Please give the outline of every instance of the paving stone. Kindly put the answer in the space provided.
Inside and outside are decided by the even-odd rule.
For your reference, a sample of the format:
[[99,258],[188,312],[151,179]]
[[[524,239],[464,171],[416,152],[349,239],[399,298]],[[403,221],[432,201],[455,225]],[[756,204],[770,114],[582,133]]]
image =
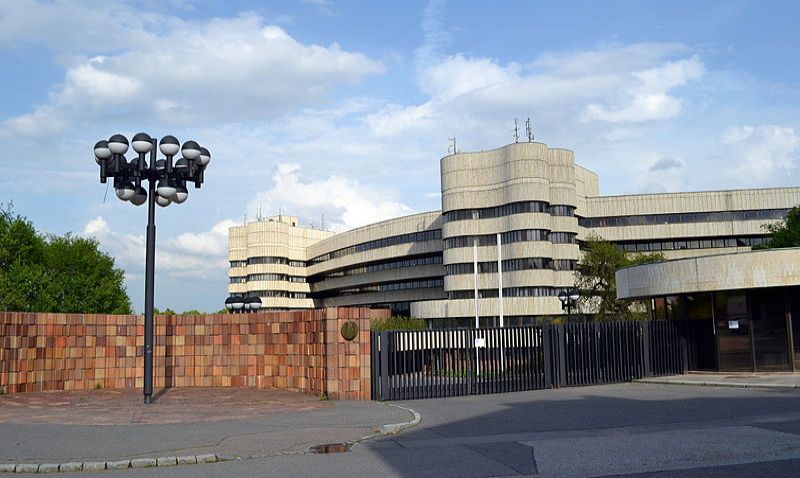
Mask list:
[[177,463],[177,458],[173,456],[174,457],[159,457],[157,460],[157,465],[160,466],[167,466],[176,465]]
[[83,465],[83,471],[98,471],[105,470],[106,468],[106,462],[84,462]]
[[38,470],[38,464],[26,464],[22,463],[24,464],[17,464],[16,469],[15,468],[16,473],[36,473]]
[[111,461],[107,462],[107,469],[112,470],[125,469],[129,468],[131,464],[131,460],[119,460],[117,461]]
[[130,463],[132,468],[142,468],[153,467],[157,466],[157,460],[154,458],[139,458],[137,459],[132,459]]
[[189,455],[191,456],[181,456],[177,457],[177,463],[180,465],[192,464],[196,464],[197,462],[197,457],[193,455]]
[[12,473],[14,472],[17,465],[16,464],[4,463],[0,463],[0,473]]
[[59,471],[62,472],[72,472],[81,471],[82,467],[82,463],[78,462],[72,462],[68,463],[63,463],[59,465]]
[[202,454],[196,456],[197,460],[197,463],[213,463],[218,461],[217,456],[214,454]]
[[59,466],[60,465],[56,464],[46,463],[48,464],[40,464],[39,466],[38,473],[55,473],[59,471]]

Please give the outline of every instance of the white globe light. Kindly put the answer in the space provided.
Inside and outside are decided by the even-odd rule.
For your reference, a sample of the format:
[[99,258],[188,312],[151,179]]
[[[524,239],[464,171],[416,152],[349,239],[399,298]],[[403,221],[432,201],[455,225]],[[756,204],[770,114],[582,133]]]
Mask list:
[[244,302],[243,298],[239,297],[235,297],[234,299],[235,299],[232,303],[232,305],[234,310],[241,310],[244,306]]
[[140,186],[140,187],[136,188],[136,193],[130,198],[130,202],[136,206],[140,206],[146,202],[147,198],[147,193],[144,188]]
[[115,134],[109,139],[108,143],[108,147],[111,152],[115,154],[123,155],[127,152],[129,145],[127,138],[120,134]]
[[126,201],[130,199],[135,195],[136,191],[134,185],[129,182],[124,184],[120,187],[116,189],[116,194],[119,199]]
[[173,201],[178,204],[185,202],[188,197],[188,190],[184,187],[177,187],[176,192],[172,198]]
[[143,154],[147,153],[151,151],[153,146],[152,143],[152,138],[146,133],[138,133],[132,138],[132,142],[131,144],[134,150],[138,153]]
[[156,198],[156,202],[159,206],[164,207],[166,207],[172,203],[172,200],[169,198],[165,198],[161,196],[157,196]]
[[184,157],[189,160],[195,160],[201,156],[201,150],[199,144],[196,142],[191,140],[184,143],[181,149],[181,152]]
[[576,302],[579,298],[579,294],[578,291],[571,291],[569,295],[569,299],[574,302],[575,300]]
[[176,187],[169,185],[167,181],[162,180],[158,182],[156,190],[159,196],[163,198],[170,199],[174,196],[177,191]]
[[173,136],[166,136],[161,139],[159,147],[160,151],[166,156],[172,157],[179,151],[180,145],[177,139]]
[[196,162],[202,166],[206,166],[210,161],[211,159],[211,155],[208,149],[201,147],[200,150],[201,153],[196,160]]
[[103,140],[97,142],[94,148],[95,159],[98,164],[102,161],[111,158],[112,154],[111,150],[108,147],[108,141]]

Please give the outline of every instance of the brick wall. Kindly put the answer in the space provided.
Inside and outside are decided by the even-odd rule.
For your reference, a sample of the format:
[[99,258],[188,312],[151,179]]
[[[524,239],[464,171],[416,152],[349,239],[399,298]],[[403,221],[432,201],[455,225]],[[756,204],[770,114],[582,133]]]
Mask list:
[[[190,316],[159,316],[155,317],[154,390],[164,387],[243,387],[276,388],[318,395],[325,392],[333,399],[370,399],[370,317],[389,317],[390,311],[361,308],[327,308],[300,311]],[[49,314],[0,312],[0,389],[6,393],[48,390],[72,390],[102,388],[141,388],[143,384],[143,315]],[[341,325],[350,319],[359,324],[360,335],[349,343],[340,334]]]

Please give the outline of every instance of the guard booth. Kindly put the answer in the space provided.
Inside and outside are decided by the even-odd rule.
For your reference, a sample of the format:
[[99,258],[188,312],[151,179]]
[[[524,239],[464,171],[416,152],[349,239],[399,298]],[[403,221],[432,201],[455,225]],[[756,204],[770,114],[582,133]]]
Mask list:
[[675,321],[686,340],[689,370],[735,372],[775,372],[800,371],[800,248],[755,251],[673,260],[624,268],[617,272],[618,298],[649,299],[652,318]]

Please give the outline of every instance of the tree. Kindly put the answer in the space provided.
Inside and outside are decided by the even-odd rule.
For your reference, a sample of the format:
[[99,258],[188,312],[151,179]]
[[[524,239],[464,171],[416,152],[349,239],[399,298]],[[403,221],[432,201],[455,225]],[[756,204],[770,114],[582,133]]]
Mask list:
[[660,261],[665,259],[662,253],[627,253],[619,249],[613,244],[597,236],[590,236],[585,243],[582,258],[578,264],[578,271],[576,275],[576,287],[581,293],[578,308],[585,313],[594,314],[597,319],[611,318],[624,320],[639,319],[646,317],[642,314],[643,307],[633,302],[617,299],[615,272],[619,269],[628,266]]
[[30,221],[13,213],[10,205],[6,207],[0,205],[0,310],[40,312],[131,314],[131,305],[124,286],[124,275],[122,270],[115,268],[113,258],[99,251],[97,241],[70,235],[60,236],[50,235],[44,236],[37,233]]
[[772,235],[767,242],[760,246],[753,247],[753,249],[765,249],[795,247],[800,247],[800,205],[790,209],[785,218],[782,222],[771,224],[765,224],[761,227]]

